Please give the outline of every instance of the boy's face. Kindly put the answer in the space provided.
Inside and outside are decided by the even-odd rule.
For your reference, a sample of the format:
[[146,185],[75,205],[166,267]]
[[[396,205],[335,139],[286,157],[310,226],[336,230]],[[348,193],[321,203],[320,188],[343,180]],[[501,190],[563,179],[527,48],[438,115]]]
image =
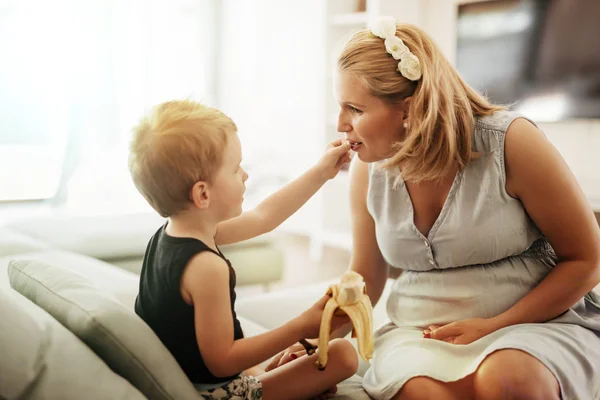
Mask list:
[[243,195],[245,191],[245,185],[248,175],[240,166],[242,159],[241,144],[236,134],[232,134],[229,138],[227,146],[224,150],[223,159],[223,164],[214,177],[213,183],[210,190],[211,194],[211,205],[217,212],[220,220],[226,220],[237,216],[241,214],[242,210]]

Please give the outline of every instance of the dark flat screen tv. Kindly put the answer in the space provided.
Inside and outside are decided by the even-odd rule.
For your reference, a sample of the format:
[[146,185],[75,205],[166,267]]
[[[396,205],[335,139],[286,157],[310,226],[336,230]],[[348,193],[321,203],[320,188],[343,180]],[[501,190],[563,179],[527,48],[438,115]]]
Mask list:
[[490,0],[459,5],[457,28],[457,68],[467,83],[486,95],[492,102],[509,105],[511,109],[522,112],[538,121],[557,121],[571,119],[600,118],[600,0]]

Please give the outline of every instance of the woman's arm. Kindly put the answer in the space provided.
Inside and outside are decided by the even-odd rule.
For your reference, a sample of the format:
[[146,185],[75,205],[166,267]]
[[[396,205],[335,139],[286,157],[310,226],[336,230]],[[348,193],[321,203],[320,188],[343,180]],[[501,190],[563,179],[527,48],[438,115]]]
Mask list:
[[517,119],[511,125],[506,133],[505,146],[505,158],[507,178],[506,189],[510,195],[521,200],[529,215],[541,231],[547,238],[558,256],[558,263],[542,282],[510,309],[495,318],[494,322],[500,327],[521,323],[546,321],[554,318],[567,310],[600,282],[600,230],[589,205],[574,176],[559,153],[539,130],[525,119]]
[[600,230],[586,199],[575,178],[559,153],[538,129],[525,119],[517,119],[510,126],[506,134],[505,143],[506,189],[509,194],[521,201],[529,215],[554,248],[559,262],[538,285],[508,310],[495,317],[488,319],[477,318],[453,322],[441,327],[431,327],[424,331],[424,336],[457,344],[468,344],[501,328],[522,323],[536,323],[551,320],[567,310],[600,282]]
[[[352,223],[352,232],[353,244],[350,265],[350,269],[362,275],[365,281],[367,292],[374,307],[382,295],[388,276],[388,266],[383,257],[376,240],[374,221],[367,209],[367,196],[369,180],[368,165],[355,157],[351,164],[350,171],[350,204]],[[351,325],[346,325],[333,333],[331,337],[344,337],[352,329]]]

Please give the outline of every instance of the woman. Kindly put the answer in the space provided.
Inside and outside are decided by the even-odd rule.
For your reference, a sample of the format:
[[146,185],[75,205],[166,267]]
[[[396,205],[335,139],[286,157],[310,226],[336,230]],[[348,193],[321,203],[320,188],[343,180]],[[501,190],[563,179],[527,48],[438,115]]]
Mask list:
[[386,307],[391,323],[377,331],[375,354],[362,386],[374,399],[600,399],[600,298],[591,291],[600,281],[600,231],[585,197],[561,156],[532,122],[491,103],[466,84],[428,36],[418,28],[383,17],[373,28],[357,32],[347,44],[338,60],[337,98],[341,106],[337,130],[344,132],[358,156],[351,168],[351,201],[354,245],[350,267],[364,276],[373,304],[381,297],[389,267],[403,270],[395,282]]

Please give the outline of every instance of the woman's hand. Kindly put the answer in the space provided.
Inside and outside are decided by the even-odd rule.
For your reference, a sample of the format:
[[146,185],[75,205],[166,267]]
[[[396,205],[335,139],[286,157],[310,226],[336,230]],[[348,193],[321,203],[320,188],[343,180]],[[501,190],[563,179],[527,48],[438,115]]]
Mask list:
[[306,350],[301,344],[297,343],[284,350],[277,354],[269,363],[266,367],[264,371],[270,371],[302,356],[306,355]]
[[329,143],[323,156],[317,164],[317,167],[321,173],[324,179],[331,179],[335,177],[340,170],[342,166],[351,160],[350,146],[349,142],[341,138],[339,138]]
[[456,344],[469,344],[497,330],[498,328],[490,319],[474,318],[472,319],[462,320],[442,326],[433,325],[423,331],[424,337]]

